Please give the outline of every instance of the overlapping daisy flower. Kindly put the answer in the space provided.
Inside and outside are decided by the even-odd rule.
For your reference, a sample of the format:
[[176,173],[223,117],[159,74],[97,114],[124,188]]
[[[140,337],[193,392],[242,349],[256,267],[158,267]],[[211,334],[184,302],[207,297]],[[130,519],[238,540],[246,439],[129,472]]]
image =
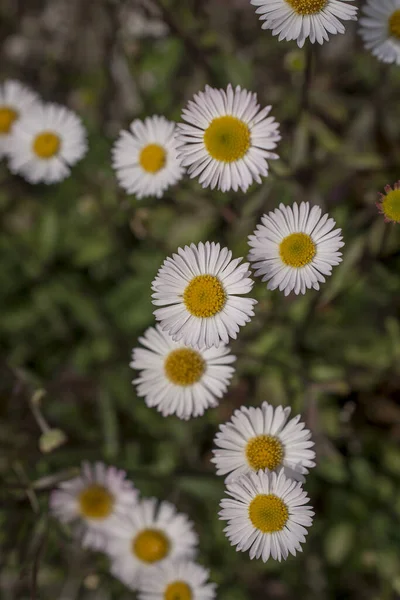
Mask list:
[[205,91],[197,93],[182,112],[182,118],[186,123],[178,124],[177,137],[180,144],[179,153],[183,166],[188,167],[188,172],[192,178],[198,177],[203,187],[217,188],[225,192],[231,189],[246,191],[253,181],[261,184],[261,176],[268,176],[268,160],[279,158],[273,151],[280,139],[279,124],[269,114],[271,105],[260,110],[256,94],[237,86],[234,91],[230,83],[226,90],[216,89],[206,86]]
[[160,306],[154,313],[163,330],[168,332],[175,341],[181,341],[185,344],[197,348],[219,346],[221,342],[228,343],[229,337],[236,338],[240,327],[246,324],[254,314],[253,307],[257,300],[239,296],[251,291],[254,283],[249,276],[249,263],[240,264],[242,258],[232,259],[232,252],[213,242],[206,242],[179,248],[177,253],[165,260],[152,284],[153,294],[153,304]]
[[126,473],[111,466],[109,467],[100,462],[92,465],[84,461],[80,476],[59,484],[59,489],[54,490],[50,497],[50,507],[52,514],[64,523],[75,523],[77,535],[82,538],[83,546],[95,549],[102,548],[110,523],[117,518],[122,518],[138,503],[138,493],[132,483],[126,479]]
[[379,194],[380,200],[376,205],[380,213],[382,213],[386,222],[400,223],[400,181],[397,181],[392,188],[390,185],[386,185],[384,189],[386,194]]
[[124,518],[110,524],[108,531],[108,538],[102,549],[111,557],[111,573],[132,589],[136,589],[147,569],[160,564],[166,560],[191,559],[195,555],[198,539],[193,529],[193,525],[186,515],[177,513],[176,508],[168,502],[158,502],[155,498],[141,500]]
[[121,187],[131,194],[135,194],[139,199],[148,196],[162,197],[165,190],[176,183],[182,178],[184,171],[177,157],[175,133],[175,123],[169,121],[163,116],[148,117],[143,121],[136,119],[130,124],[130,131],[122,131],[112,150],[112,165],[116,172],[117,179]]
[[20,174],[28,181],[35,184],[41,182],[48,184],[59,182],[69,176],[71,166],[77,163],[87,152],[87,146],[86,131],[80,119],[76,114],[65,107],[55,104],[49,104],[36,106],[25,112],[15,125],[9,144],[9,167],[12,172]]
[[321,217],[321,208],[317,206],[310,209],[309,203],[302,202],[299,207],[295,202],[292,207],[285,206],[281,203],[277,209],[262,217],[262,224],[258,225],[253,235],[249,235],[249,243],[251,247],[248,258],[253,264],[256,275],[262,275],[262,281],[268,281],[267,288],[273,290],[277,288],[287,296],[292,290],[296,294],[305,293],[307,289],[313,288],[319,290],[320,284],[326,281],[325,277],[331,275],[332,267],[339,264],[342,260],[342,253],[338,250],[345,245],[342,240],[341,229],[334,229],[336,222],[326,214]]
[[315,466],[315,453],[313,449],[314,443],[311,439],[311,433],[300,420],[300,414],[289,420],[291,408],[282,406],[274,407],[264,401],[260,407],[242,407],[235,411],[230,421],[220,426],[219,431],[214,439],[217,449],[212,450],[214,455],[211,460],[216,466],[218,475],[227,475],[226,482],[230,483],[244,474],[266,470],[279,472],[283,470],[286,476],[296,480],[304,481],[304,475],[308,473],[308,469]]
[[137,388],[138,395],[145,398],[146,404],[150,407],[154,407],[165,416],[173,414],[184,420],[203,415],[206,408],[218,406],[218,399],[222,397],[225,392],[234,372],[234,368],[230,366],[237,358],[230,354],[230,349],[224,345],[209,348],[195,349],[178,342],[174,342],[170,335],[162,331],[161,326],[157,325],[148,329],[138,341],[145,347],[133,349],[131,367],[140,371],[139,377],[133,381]]
[[395,63],[400,66],[400,0],[368,0],[363,4],[362,11],[362,16],[360,22],[359,32],[364,42],[365,48],[369,50],[381,61],[385,63]]
[[273,35],[279,35],[279,40],[296,40],[299,47],[303,47],[307,38],[313,43],[317,42],[321,44],[329,40],[329,34],[345,33],[345,27],[341,21],[356,20],[357,16],[357,7],[351,4],[354,0],[250,0],[253,5],[258,7],[256,11],[264,22],[261,28],[271,30]]
[[139,584],[138,600],[213,600],[216,596],[216,584],[208,582],[209,576],[209,571],[200,565],[186,560],[181,561],[174,560],[170,561],[166,561],[158,566],[149,568],[143,575]]
[[36,93],[18,81],[14,80],[7,80],[0,84],[0,158],[7,154],[11,137],[16,123],[22,118],[35,106],[39,105],[39,99]]
[[232,545],[242,552],[249,551],[250,559],[261,558],[265,563],[270,557],[279,561],[288,557],[289,553],[293,555],[302,550],[301,544],[305,542],[305,537],[308,533],[307,528],[311,526],[314,513],[309,505],[309,498],[300,483],[285,477],[283,470],[279,473],[259,471],[244,475],[236,481],[227,485],[227,493],[231,498],[224,498],[221,502],[220,518],[229,522],[224,530]]

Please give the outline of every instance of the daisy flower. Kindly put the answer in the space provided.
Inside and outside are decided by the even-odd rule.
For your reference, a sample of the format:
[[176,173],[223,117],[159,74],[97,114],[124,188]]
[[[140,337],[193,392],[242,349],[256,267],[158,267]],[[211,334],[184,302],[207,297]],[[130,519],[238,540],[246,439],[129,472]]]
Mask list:
[[220,341],[227,343],[230,337],[236,339],[239,326],[245,325],[254,314],[253,309],[256,300],[239,297],[238,294],[245,294],[251,291],[254,283],[249,277],[248,262],[238,266],[242,258],[232,260],[232,253],[226,248],[221,249],[219,244],[207,242],[204,244],[200,242],[197,246],[193,244],[178,249],[178,253],[166,259],[152,284],[153,294],[153,304],[164,307],[154,311],[157,320],[161,322],[161,327],[171,335],[174,341],[181,341],[186,345],[201,348],[219,347]]
[[71,166],[78,162],[87,152],[86,132],[79,117],[67,108],[56,104],[48,104],[35,107],[25,113],[23,117],[14,126],[9,149],[9,167],[12,172],[20,174],[31,183],[43,182],[49,184],[58,182],[69,176]]
[[256,275],[262,275],[262,281],[269,281],[267,288],[273,290],[277,288],[287,295],[293,290],[295,294],[305,293],[308,288],[319,290],[319,283],[325,282],[325,276],[331,275],[332,266],[340,264],[342,253],[337,251],[344,246],[341,234],[341,229],[333,229],[336,224],[333,218],[328,218],[327,214],[321,217],[321,208],[315,206],[310,210],[309,203],[302,202],[299,208],[296,202],[291,207],[280,204],[277,209],[262,217],[262,224],[258,225],[254,235],[249,236],[249,244],[251,248],[248,258],[254,265]]
[[223,345],[206,349],[195,349],[172,340],[171,336],[162,330],[160,325],[148,329],[138,341],[146,348],[134,348],[132,355],[131,367],[141,371],[140,376],[131,383],[137,385],[137,394],[145,399],[147,406],[154,407],[165,416],[175,414],[180,418],[185,420],[202,415],[207,408],[218,406],[218,400],[225,392],[234,372],[234,368],[229,365],[236,360],[236,356],[230,355],[230,349]]
[[0,158],[7,154],[11,136],[15,125],[31,108],[39,103],[39,99],[36,93],[32,91],[18,81],[12,80],[7,80],[0,85]]
[[185,561],[166,561],[159,566],[151,567],[142,577],[139,587],[138,600],[213,600],[216,596],[216,585],[213,583],[208,583],[209,571],[196,563]]
[[228,525],[224,530],[232,545],[236,546],[238,551],[244,552],[249,550],[250,559],[261,557],[264,563],[271,557],[276,560],[286,559],[289,554],[296,555],[296,551],[302,551],[301,544],[305,542],[305,537],[308,532],[306,528],[311,526],[314,513],[309,505],[309,499],[301,484],[286,477],[282,470],[278,476],[275,472],[259,472],[245,475],[235,482],[227,485],[227,493],[231,498],[222,499],[221,504],[220,519],[228,521]]
[[380,200],[376,205],[380,213],[384,214],[384,221],[389,222],[400,223],[400,181],[397,181],[392,188],[390,185],[386,185],[384,189],[387,194],[379,194]]
[[105,552],[110,556],[112,562],[111,573],[132,589],[136,589],[140,579],[148,569],[159,564],[168,559],[191,559],[195,553],[198,539],[193,530],[193,525],[186,515],[177,513],[176,508],[168,502],[161,502],[158,506],[155,498],[143,499],[128,515],[113,523],[109,530],[109,536],[104,548]]
[[315,453],[312,449],[314,443],[311,439],[311,433],[300,420],[300,415],[288,420],[292,408],[279,406],[275,408],[264,401],[260,407],[242,407],[234,412],[231,420],[221,426],[214,440],[218,448],[213,450],[214,457],[210,460],[216,465],[218,475],[229,474],[225,482],[232,482],[243,474],[247,474],[253,471],[266,470],[278,472],[283,469],[287,477],[297,480],[305,481],[303,475],[308,473],[308,469],[315,466]]
[[54,516],[64,523],[78,523],[78,530],[84,546],[98,549],[102,546],[107,528],[114,519],[122,516],[136,505],[138,498],[138,493],[131,482],[126,480],[126,473],[112,466],[108,467],[99,461],[93,465],[83,462],[80,476],[61,483],[58,489],[52,492],[50,498],[50,509]]
[[169,121],[163,116],[147,117],[144,121],[134,120],[130,126],[130,131],[122,131],[112,150],[112,165],[116,172],[117,179],[121,187],[131,194],[135,194],[139,199],[148,196],[162,197],[165,190],[179,181],[182,177],[184,172],[177,157],[175,134],[175,123]]
[[371,50],[372,54],[384,63],[395,63],[400,66],[400,0],[367,0],[362,9],[363,16],[360,20],[360,24],[359,33],[363,40],[366,49]]
[[352,0],[251,0],[251,4],[258,7],[256,11],[264,22],[261,28],[271,30],[273,35],[279,35],[279,40],[296,40],[299,47],[303,46],[307,38],[313,43],[317,42],[321,44],[329,39],[328,34],[345,33],[345,28],[340,20],[357,20],[357,7],[351,4]]
[[261,110],[257,100],[257,95],[238,86],[233,90],[230,83],[226,90],[216,89],[206,86],[204,93],[200,91],[182,112],[182,119],[188,123],[178,125],[179,155],[182,161],[182,165],[189,168],[188,172],[192,178],[199,176],[199,181],[203,187],[217,188],[225,192],[231,189],[246,191],[253,181],[261,183],[261,176],[268,176],[268,159],[279,158],[273,151],[280,139],[279,125],[273,117],[267,117],[272,107],[268,106]]

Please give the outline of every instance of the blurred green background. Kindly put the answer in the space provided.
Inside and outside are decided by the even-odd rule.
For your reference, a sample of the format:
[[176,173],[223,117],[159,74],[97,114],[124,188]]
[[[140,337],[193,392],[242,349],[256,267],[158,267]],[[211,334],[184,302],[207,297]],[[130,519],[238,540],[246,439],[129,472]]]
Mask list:
[[[108,574],[106,558],[83,551],[48,514],[48,493],[58,478],[69,477],[83,460],[99,459],[126,469],[143,494],[171,500],[194,520],[200,537],[200,559],[219,586],[219,600],[272,599],[276,600],[385,599],[400,598],[400,339],[399,308],[400,226],[385,224],[375,208],[378,191],[399,178],[398,162],[400,155],[399,68],[383,66],[361,47],[354,24],[317,50],[307,109],[301,108],[306,52],[263,31],[249,0],[130,0],[85,2],[81,0],[0,0],[1,77],[15,77],[35,88],[45,100],[64,103],[81,115],[89,131],[90,151],[65,182],[51,186],[31,186],[0,165],[0,276],[0,400],[1,552],[0,597],[6,599],[119,600],[136,596]],[[190,422],[160,416],[135,396],[129,364],[131,350],[146,327],[153,323],[150,285],[163,259],[180,245],[209,239],[228,245],[236,257],[247,255],[247,238],[263,213],[280,204],[304,200],[318,204],[335,217],[345,236],[344,260],[320,292],[310,291],[302,298],[269,291],[259,280],[255,286],[256,316],[231,346],[238,358],[235,379],[219,407]],[[271,173],[261,186],[253,185],[247,194],[210,192],[187,178],[160,199],[137,200],[118,189],[110,165],[110,148],[120,129],[134,118],[158,113],[179,121],[181,106],[206,84],[224,88],[230,81],[257,92],[261,105],[273,104],[272,113],[281,124],[280,160],[271,163]],[[228,545],[216,512],[225,487],[209,462],[215,430],[240,405],[257,405],[264,401],[288,405],[302,414],[313,432],[318,464],[306,482],[317,515],[302,554],[283,563],[254,561]],[[51,427],[61,429],[68,441],[51,451],[39,446],[41,431],[32,409],[32,394],[43,389],[41,412]]]

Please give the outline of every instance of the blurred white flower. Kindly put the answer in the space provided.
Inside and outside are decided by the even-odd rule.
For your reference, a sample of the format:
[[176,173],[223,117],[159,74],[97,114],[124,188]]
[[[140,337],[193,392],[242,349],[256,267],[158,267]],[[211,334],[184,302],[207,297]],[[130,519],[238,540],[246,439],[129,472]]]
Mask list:
[[387,63],[395,63],[400,66],[400,0],[367,0],[362,9],[362,17],[360,20],[359,32],[364,42],[365,48],[369,50],[381,61]]
[[216,584],[212,583],[208,583],[209,571],[198,564],[193,562],[174,560],[176,561],[166,561],[161,565],[150,568],[142,577],[139,586],[138,600],[213,600],[216,596]]
[[34,106],[39,104],[39,98],[37,94],[18,81],[12,80],[7,80],[0,84],[0,158],[8,153],[11,136],[18,121],[24,117],[27,112],[31,110]]

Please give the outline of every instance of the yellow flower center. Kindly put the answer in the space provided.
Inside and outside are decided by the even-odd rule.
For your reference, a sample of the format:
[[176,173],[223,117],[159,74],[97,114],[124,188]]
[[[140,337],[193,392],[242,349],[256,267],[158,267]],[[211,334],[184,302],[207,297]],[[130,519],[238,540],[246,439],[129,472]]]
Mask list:
[[4,105],[3,107],[0,107],[0,135],[9,133],[14,122],[18,118],[18,113],[13,109]]
[[155,529],[145,529],[138,534],[132,541],[132,553],[136,555],[141,561],[148,563],[154,563],[163,559],[168,555],[170,548],[169,540],[163,532]]
[[156,173],[165,166],[166,160],[166,153],[163,147],[157,144],[149,144],[143,148],[140,154],[139,161],[142,168],[146,171],[150,173]]
[[316,245],[310,236],[304,233],[293,233],[284,238],[281,242],[279,248],[279,253],[282,260],[286,265],[295,268],[300,268],[310,263],[313,259],[316,253]]
[[387,219],[392,220],[390,221],[400,222],[400,189],[398,190],[393,190],[387,193],[387,194],[382,201],[382,208],[383,212]]
[[193,316],[205,318],[213,316],[217,314],[224,308],[226,300],[226,293],[221,282],[216,276],[210,275],[200,275],[193,278],[184,290],[183,299],[185,305],[187,309]]
[[310,15],[318,13],[322,11],[325,7],[327,3],[327,0],[285,0],[293,9],[297,14],[302,15]]
[[231,116],[224,116],[213,119],[204,134],[204,143],[209,154],[218,161],[229,162],[237,161],[246,154],[250,146],[250,130],[246,123],[235,117]]
[[389,29],[390,35],[399,39],[400,39],[400,9],[394,11],[392,15],[390,16],[389,21]]
[[200,353],[195,350],[188,348],[180,348],[170,352],[166,358],[164,365],[165,372],[169,380],[176,385],[185,386],[189,386],[199,381],[204,373],[206,364]]
[[168,585],[164,593],[164,600],[192,600],[193,596],[190,586],[186,583],[182,581],[176,581]]
[[284,450],[283,445],[278,438],[270,435],[258,435],[248,441],[246,448],[246,457],[249,464],[252,468],[257,471],[260,469],[274,470],[281,465],[284,455]]
[[114,504],[114,497],[103,485],[93,484],[84,489],[79,495],[79,506],[81,515],[86,518],[101,520],[107,518],[112,512]]
[[33,142],[33,150],[37,156],[43,159],[49,159],[56,155],[60,148],[61,142],[60,137],[56,134],[50,131],[46,131],[37,135]]
[[249,517],[254,527],[263,532],[264,533],[271,533],[283,530],[289,517],[289,512],[287,506],[280,498],[273,494],[258,494],[251,502],[249,506]]

